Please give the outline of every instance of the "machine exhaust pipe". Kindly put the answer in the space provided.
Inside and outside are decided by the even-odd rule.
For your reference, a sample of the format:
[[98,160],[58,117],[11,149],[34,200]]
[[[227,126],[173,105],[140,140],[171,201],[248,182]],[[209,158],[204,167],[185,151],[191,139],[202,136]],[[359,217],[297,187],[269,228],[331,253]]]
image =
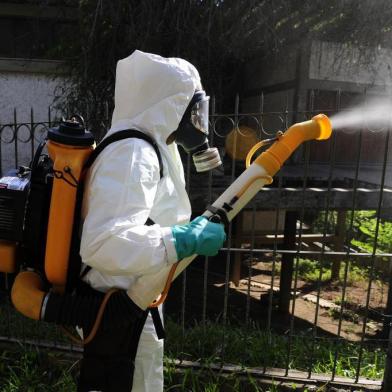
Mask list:
[[25,316],[35,320],[41,320],[41,312],[43,303],[47,293],[43,291],[44,285],[42,279],[38,273],[31,271],[22,271],[16,277],[11,292],[11,299],[13,304],[18,311]]

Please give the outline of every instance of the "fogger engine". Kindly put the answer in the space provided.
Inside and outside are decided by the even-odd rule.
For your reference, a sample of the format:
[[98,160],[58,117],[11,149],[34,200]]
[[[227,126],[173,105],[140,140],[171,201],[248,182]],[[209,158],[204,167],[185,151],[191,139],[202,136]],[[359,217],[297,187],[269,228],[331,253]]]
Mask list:
[[[48,212],[49,214],[50,197],[53,181],[52,162],[46,154],[33,161],[29,167],[22,166],[9,172],[0,179],[0,252],[1,256],[0,272],[14,273],[21,266],[28,268],[42,269],[44,262]],[[36,158],[43,152],[41,144],[37,151]]]
[[25,207],[30,186],[30,177],[24,169],[20,168],[21,169],[10,172],[4,177],[0,179],[0,239],[7,240],[13,242],[20,242],[23,238],[23,228]]
[[[23,234],[24,215],[30,182],[28,177],[16,170],[9,173],[4,177],[0,179],[0,228],[1,248],[5,247],[10,248],[17,245],[15,244],[23,239]],[[7,265],[12,266],[14,260],[8,260]],[[14,272],[12,267],[6,272]]]

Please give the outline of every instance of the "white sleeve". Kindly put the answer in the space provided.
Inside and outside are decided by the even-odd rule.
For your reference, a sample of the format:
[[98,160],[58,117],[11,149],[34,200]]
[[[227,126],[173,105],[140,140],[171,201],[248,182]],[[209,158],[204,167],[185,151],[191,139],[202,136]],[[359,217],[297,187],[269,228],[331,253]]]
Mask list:
[[144,225],[147,219],[154,202],[160,178],[159,171],[159,163],[156,153],[150,144],[142,140],[134,138],[116,142],[105,148],[92,167],[87,181],[83,204],[83,214],[84,218],[80,252],[83,262],[100,271],[109,275],[122,276],[134,276],[159,270],[177,261],[177,256],[174,246],[174,241],[170,227],[162,227],[157,224],[150,226]]

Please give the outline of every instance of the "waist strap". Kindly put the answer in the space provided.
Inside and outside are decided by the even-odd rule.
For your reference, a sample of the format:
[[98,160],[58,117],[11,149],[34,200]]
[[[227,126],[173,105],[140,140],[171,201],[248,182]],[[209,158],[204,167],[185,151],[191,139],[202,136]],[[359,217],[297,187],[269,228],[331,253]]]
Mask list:
[[166,334],[163,325],[161,317],[159,311],[157,307],[153,307],[155,308],[148,308],[149,311],[152,317],[153,322],[154,326],[158,339],[164,339],[166,338]]

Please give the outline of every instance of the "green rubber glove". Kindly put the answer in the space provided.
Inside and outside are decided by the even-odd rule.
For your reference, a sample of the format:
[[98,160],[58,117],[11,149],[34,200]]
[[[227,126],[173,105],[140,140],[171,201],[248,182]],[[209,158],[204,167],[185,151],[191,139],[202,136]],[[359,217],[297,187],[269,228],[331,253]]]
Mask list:
[[206,217],[199,216],[188,224],[180,225],[176,225],[171,228],[175,243],[176,252],[179,260],[195,254],[207,256],[212,256],[216,255],[226,239],[226,235],[222,224],[210,222]]

